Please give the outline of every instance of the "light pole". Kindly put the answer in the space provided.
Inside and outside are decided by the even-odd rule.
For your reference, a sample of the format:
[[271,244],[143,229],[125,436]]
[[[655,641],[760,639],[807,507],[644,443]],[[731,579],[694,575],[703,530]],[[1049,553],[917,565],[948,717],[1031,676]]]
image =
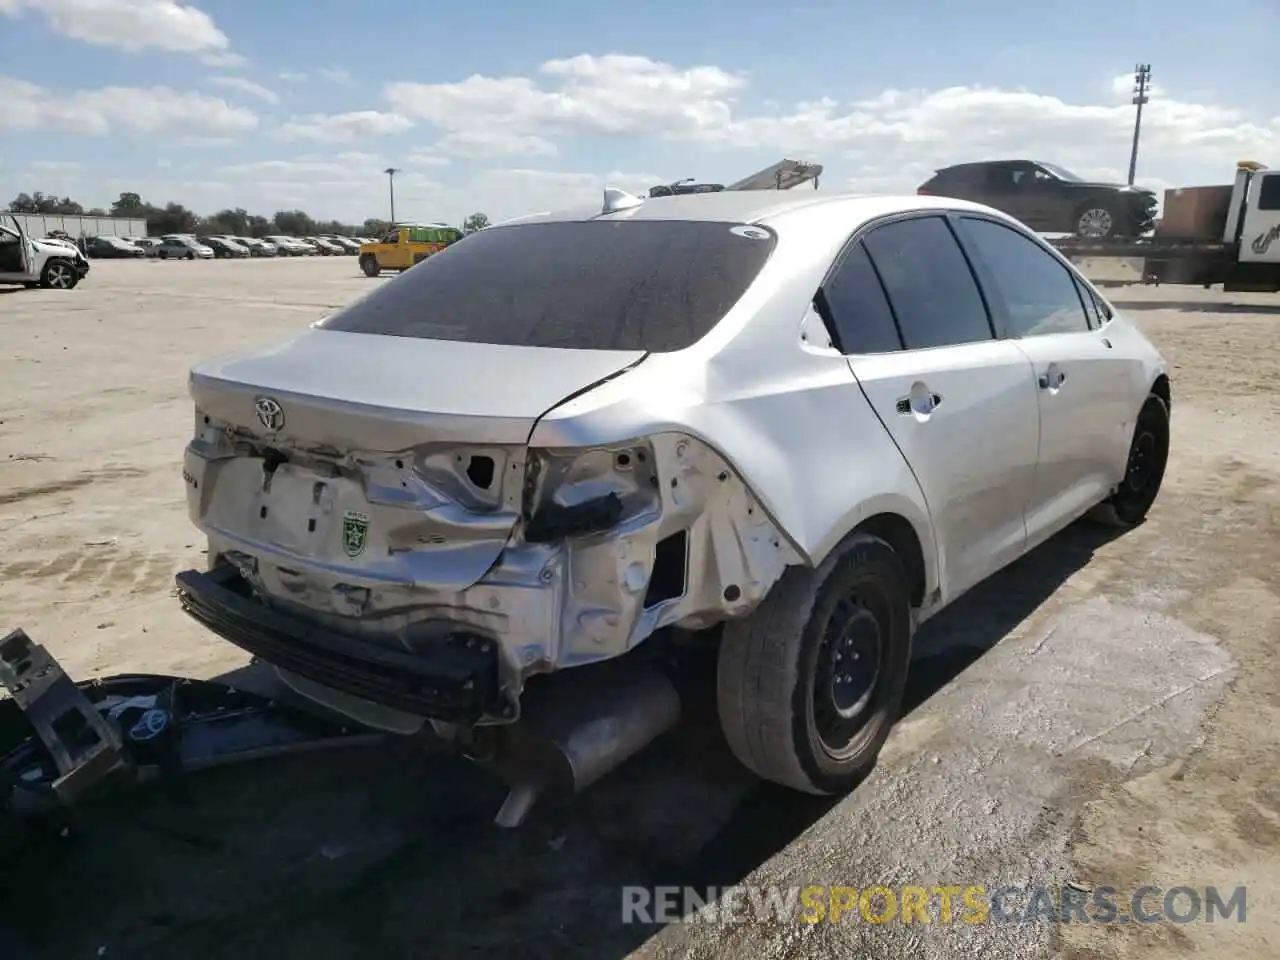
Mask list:
[[399,168],[388,167],[383,172],[387,174],[389,179],[390,206],[391,224],[394,226],[396,222],[395,217],[394,194],[394,174],[401,172]]
[[1150,86],[1151,68],[1150,64],[1139,64],[1135,66],[1134,77],[1134,94],[1132,102],[1137,108],[1136,112],[1131,155],[1128,174],[1128,184],[1133,185],[1135,177],[1143,106],[1149,101],[1148,92]]

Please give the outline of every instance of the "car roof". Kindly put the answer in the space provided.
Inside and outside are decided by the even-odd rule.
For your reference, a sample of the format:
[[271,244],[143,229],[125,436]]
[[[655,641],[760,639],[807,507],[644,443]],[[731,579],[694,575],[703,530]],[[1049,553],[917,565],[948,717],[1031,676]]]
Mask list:
[[896,213],[948,209],[969,209],[989,212],[989,208],[957,199],[911,195],[822,194],[797,188],[789,191],[728,191],[649,198],[636,206],[609,214],[602,213],[602,205],[536,214],[496,223],[494,227],[543,222],[649,220],[686,220],[734,223],[759,223],[777,226],[799,214],[807,222],[827,208],[851,229],[859,223]]
[[965,162],[937,169],[934,173],[939,173],[985,167],[1015,165],[1038,165],[1040,161],[1021,158],[1000,158]]

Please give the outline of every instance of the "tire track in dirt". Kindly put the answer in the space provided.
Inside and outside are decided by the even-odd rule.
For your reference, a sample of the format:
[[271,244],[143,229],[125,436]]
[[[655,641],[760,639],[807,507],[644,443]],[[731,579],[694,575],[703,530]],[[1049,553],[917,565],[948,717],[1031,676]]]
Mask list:
[[24,502],[42,497],[71,492],[96,482],[124,478],[134,478],[146,475],[146,471],[129,467],[113,467],[85,473],[75,477],[13,489],[8,491],[0,492],[0,506],[10,505]]

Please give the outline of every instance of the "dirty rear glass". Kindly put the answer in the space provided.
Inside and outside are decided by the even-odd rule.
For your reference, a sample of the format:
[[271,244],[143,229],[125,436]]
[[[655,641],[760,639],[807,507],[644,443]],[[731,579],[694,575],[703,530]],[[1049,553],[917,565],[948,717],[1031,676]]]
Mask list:
[[761,227],[718,222],[637,220],[556,222],[490,227],[463,239],[321,323],[325,330],[492,344],[602,350],[675,351],[689,346],[710,332],[752,283],[777,243],[773,233]]

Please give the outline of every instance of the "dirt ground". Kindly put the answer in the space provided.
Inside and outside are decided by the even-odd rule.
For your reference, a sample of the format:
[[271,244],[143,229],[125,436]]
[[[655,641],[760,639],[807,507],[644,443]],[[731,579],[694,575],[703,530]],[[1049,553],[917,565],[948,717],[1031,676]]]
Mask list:
[[[922,631],[905,716],[875,773],[839,804],[760,786],[736,766],[715,729],[706,661],[689,663],[691,704],[679,734],[666,738],[566,809],[545,808],[515,833],[490,826],[503,791],[477,770],[415,742],[203,774],[201,795],[187,807],[156,797],[87,812],[83,837],[0,887],[0,957],[526,957],[892,957],[1255,958],[1280,955],[1280,598],[1280,298],[1181,288],[1114,287],[1110,298],[1151,336],[1173,364],[1173,450],[1165,488],[1147,524],[1117,538],[1081,524],[962,599]],[[228,263],[95,262],[88,281],[72,293],[0,289],[0,631],[21,624],[76,677],[131,672],[243,677],[246,657],[185,618],[171,594],[173,573],[203,563],[202,542],[186,519],[179,454],[192,426],[185,375],[193,360],[297,329],[372,288],[350,258],[303,261]],[[622,924],[621,885],[942,883],[1072,883],[1088,887],[1248,886],[1246,923],[962,925]]]

